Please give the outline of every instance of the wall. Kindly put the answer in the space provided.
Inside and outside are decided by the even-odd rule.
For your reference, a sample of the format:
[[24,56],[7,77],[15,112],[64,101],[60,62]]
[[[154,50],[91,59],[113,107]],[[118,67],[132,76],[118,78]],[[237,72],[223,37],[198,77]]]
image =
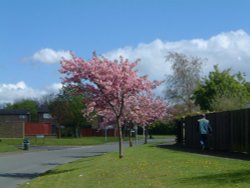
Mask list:
[[[216,150],[220,150],[234,152],[245,152],[250,153],[250,109],[244,109],[240,110],[230,111],[214,113],[207,114],[207,118],[210,122],[213,129],[213,133],[208,138],[209,146]],[[183,127],[182,123],[176,124],[179,126],[177,134],[179,138],[178,143],[183,144],[188,147],[200,148],[199,139],[198,122],[197,120],[202,117],[198,116],[191,116],[185,118],[184,122],[185,126]]]
[[[82,128],[80,132],[81,136],[105,136],[105,130],[101,130],[89,128]],[[107,132],[107,136],[114,136],[118,135],[117,130],[115,133],[115,129],[108,129]]]
[[22,122],[0,122],[0,138],[23,138],[24,136],[24,123]]
[[48,135],[52,135],[52,125],[48,123],[38,123],[26,122],[25,125],[25,136],[37,135],[39,134]]
[[27,115],[0,115],[0,122],[11,122],[16,121],[14,122],[19,121],[24,122],[29,121],[29,116]]

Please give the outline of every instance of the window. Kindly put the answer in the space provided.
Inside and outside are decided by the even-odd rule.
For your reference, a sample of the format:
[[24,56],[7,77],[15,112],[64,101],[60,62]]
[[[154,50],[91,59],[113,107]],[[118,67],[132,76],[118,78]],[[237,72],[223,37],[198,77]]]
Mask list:
[[19,119],[26,119],[26,115],[19,115]]
[[44,119],[51,119],[52,118],[50,114],[48,113],[44,113],[43,116]]

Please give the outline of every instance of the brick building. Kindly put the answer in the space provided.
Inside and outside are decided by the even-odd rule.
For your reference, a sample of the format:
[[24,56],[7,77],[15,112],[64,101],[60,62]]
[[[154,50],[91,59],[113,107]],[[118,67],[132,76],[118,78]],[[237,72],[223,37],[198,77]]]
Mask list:
[[36,122],[32,122],[31,120],[31,116],[30,112],[26,110],[16,109],[11,110],[9,109],[0,109],[0,138],[16,138],[28,136],[34,136],[39,134],[48,135],[55,135],[56,130],[52,124],[53,123],[53,119],[49,113],[48,109],[42,108],[41,107],[38,111],[38,118]]
[[16,109],[12,110],[8,109],[0,109],[0,122],[26,122],[30,121],[31,115],[29,111],[20,109]]

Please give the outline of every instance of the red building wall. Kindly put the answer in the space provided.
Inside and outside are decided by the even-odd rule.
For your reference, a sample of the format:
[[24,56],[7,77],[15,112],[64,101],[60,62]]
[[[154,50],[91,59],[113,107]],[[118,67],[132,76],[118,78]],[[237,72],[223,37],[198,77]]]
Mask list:
[[46,135],[52,135],[52,125],[48,123],[38,123],[26,122],[25,125],[25,135],[28,136],[41,134]]
[[[105,130],[94,129],[90,128],[82,128],[80,132],[81,136],[105,136]],[[107,136],[114,136],[118,135],[118,131],[114,129],[108,129],[107,132]]]

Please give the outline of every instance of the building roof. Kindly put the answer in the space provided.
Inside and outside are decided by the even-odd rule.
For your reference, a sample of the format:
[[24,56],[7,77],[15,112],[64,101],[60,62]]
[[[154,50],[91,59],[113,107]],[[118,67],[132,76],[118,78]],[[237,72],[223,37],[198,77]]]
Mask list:
[[49,113],[49,110],[47,105],[43,105],[38,108],[38,113]]
[[18,109],[0,109],[0,115],[30,115],[30,112],[28,110]]

